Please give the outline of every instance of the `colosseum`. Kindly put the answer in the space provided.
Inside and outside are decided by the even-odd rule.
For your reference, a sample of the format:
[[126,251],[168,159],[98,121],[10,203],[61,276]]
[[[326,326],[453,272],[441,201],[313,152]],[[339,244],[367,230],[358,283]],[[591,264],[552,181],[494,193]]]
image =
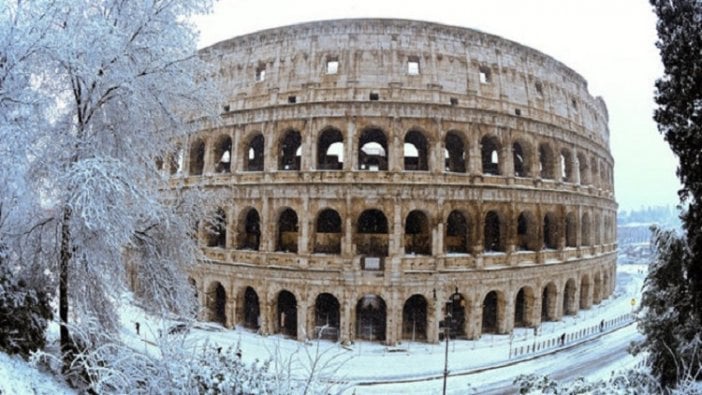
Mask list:
[[[475,339],[486,333],[508,334],[514,327],[531,327],[588,309],[613,293],[615,282],[616,240],[616,205],[613,192],[613,160],[609,148],[608,112],[603,99],[590,95],[584,78],[560,62],[536,50],[496,36],[471,29],[417,21],[384,19],[352,19],[307,23],[266,30],[227,40],[201,50],[201,55],[217,68],[216,79],[228,94],[222,105],[222,123],[190,135],[184,146],[181,164],[171,164],[172,183],[214,191],[226,204],[212,209],[220,221],[200,225],[199,239],[206,258],[190,273],[203,309],[202,318],[269,334],[279,333],[299,340],[320,337],[346,342],[362,339],[392,345],[407,340],[437,342],[444,330],[458,339]],[[447,328],[440,330],[440,322],[449,317]]]

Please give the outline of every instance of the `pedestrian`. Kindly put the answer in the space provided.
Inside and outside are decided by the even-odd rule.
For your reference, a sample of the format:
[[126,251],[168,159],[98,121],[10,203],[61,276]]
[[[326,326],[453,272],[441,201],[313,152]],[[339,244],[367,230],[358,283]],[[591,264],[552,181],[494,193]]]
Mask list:
[[603,319],[600,323],[600,332],[603,332],[604,330],[604,325],[605,323]]
[[140,324],[137,320],[137,322],[135,322],[135,326],[136,334],[139,335],[140,335]]
[[563,333],[560,338],[560,344],[562,347],[565,343],[566,335],[567,334]]

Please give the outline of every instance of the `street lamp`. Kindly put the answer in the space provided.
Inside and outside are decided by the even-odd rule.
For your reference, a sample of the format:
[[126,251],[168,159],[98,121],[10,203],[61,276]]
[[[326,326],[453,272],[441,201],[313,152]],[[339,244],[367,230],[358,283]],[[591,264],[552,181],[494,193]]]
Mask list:
[[445,345],[445,358],[443,380],[443,389],[442,394],[445,395],[446,393],[447,379],[449,371],[448,370],[448,361],[449,341],[450,329],[453,325],[453,319],[452,315],[453,309],[453,297],[449,301],[451,305],[450,312],[449,309],[448,302],[446,306],[446,315],[444,321],[440,321],[440,327],[444,326],[443,327],[444,331]]

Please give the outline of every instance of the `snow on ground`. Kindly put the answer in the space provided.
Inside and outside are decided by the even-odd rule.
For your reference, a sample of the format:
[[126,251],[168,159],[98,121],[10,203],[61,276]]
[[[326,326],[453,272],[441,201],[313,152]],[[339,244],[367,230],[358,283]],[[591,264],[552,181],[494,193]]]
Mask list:
[[[445,343],[435,344],[405,341],[395,347],[387,347],[382,344],[360,340],[349,346],[345,346],[325,340],[301,343],[280,335],[262,336],[240,327],[229,330],[214,324],[198,323],[191,329],[185,344],[194,345],[209,342],[225,347],[238,345],[241,349],[244,361],[248,363],[270,359],[293,363],[293,371],[304,376],[308,365],[316,359],[322,362],[332,360],[327,371],[319,372],[324,378],[333,375],[334,380],[350,383],[402,380],[442,376],[444,360]],[[472,370],[510,362],[511,351],[560,337],[564,333],[570,336],[586,328],[595,329],[587,338],[597,337],[599,333],[598,327],[602,320],[611,320],[632,313],[632,298],[638,306],[646,265],[620,265],[617,277],[617,285],[614,295],[589,309],[580,311],[576,316],[566,316],[561,321],[543,323],[535,336],[532,328],[516,328],[513,335],[484,335],[480,340],[458,340],[449,342],[449,367],[452,373],[468,372]],[[153,319],[138,308],[126,303],[122,313],[123,330],[122,338],[134,348],[152,353],[157,350],[153,345],[159,335],[166,335],[175,323]],[[140,337],[135,334],[135,321],[140,323]],[[612,370],[604,369],[608,374]]]
[[57,395],[66,394],[75,394],[76,392],[68,387],[64,384],[60,383],[50,374],[41,372],[28,364],[28,363],[18,356],[10,356],[4,353],[0,352],[0,394],[36,394],[40,395],[47,394]]

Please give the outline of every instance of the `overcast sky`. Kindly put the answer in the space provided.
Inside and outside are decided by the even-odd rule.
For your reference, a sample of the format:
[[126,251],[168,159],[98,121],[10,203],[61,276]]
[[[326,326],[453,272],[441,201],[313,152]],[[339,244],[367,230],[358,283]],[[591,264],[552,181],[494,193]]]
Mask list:
[[655,45],[655,17],[647,0],[429,0],[422,1],[352,0],[219,0],[212,14],[195,19],[201,32],[200,43],[201,47],[236,36],[268,28],[315,20],[364,17],[379,17],[423,20],[477,29],[513,40],[541,51],[558,59],[582,75],[589,82],[590,94],[604,96],[610,115],[611,147],[615,161],[615,178],[616,198],[622,210],[651,205],[676,204],[679,184],[675,175],[676,161],[652,121],[654,81],[663,72]]

